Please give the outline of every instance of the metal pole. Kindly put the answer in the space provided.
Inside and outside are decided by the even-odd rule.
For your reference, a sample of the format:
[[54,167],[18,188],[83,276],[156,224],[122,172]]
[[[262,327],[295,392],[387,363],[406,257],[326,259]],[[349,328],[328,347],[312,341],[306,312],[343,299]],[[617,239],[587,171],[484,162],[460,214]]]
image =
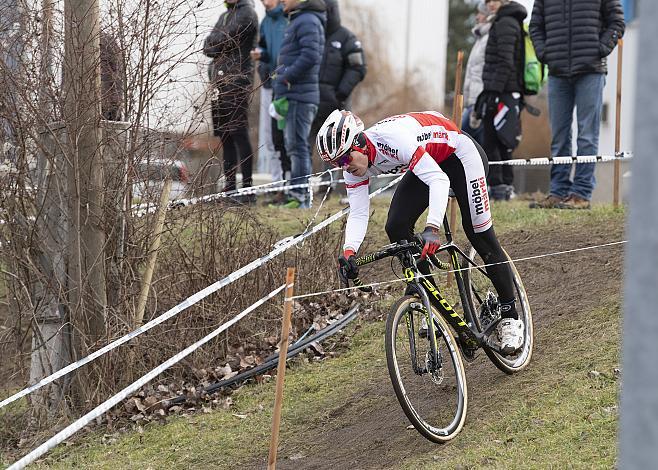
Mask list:
[[[620,152],[621,115],[622,83],[622,72],[623,50],[623,39],[618,40],[617,53],[617,79],[616,102],[616,114],[615,137],[615,155]],[[615,160],[614,163],[613,199],[613,204],[615,208],[619,206],[620,182],[621,164],[620,160]]]
[[459,50],[457,57],[457,65],[455,79],[455,91],[453,103],[453,114],[452,118],[457,127],[461,129],[461,117],[463,110],[462,76],[463,74],[463,58],[464,54],[463,50]]
[[[658,266],[655,261],[658,250],[658,219],[652,216],[658,196],[658,160],[655,155],[655,150],[658,146],[658,134],[655,129],[658,118],[658,97],[655,92],[658,87],[658,54],[650,53],[641,55],[636,85],[634,158],[631,163],[632,183],[630,190],[630,211],[627,228],[629,243],[626,255],[625,270],[621,404],[619,442],[619,469],[641,469],[656,468],[658,461],[658,368],[655,363],[658,356],[658,316],[656,310],[658,303]],[[648,47],[655,38],[655,25],[658,21],[658,2],[644,0],[641,4],[642,13],[637,41],[638,47]]]
[[273,417],[272,432],[269,453],[267,470],[275,470],[276,463],[282,406],[287,355],[288,347],[288,339],[290,327],[293,304],[292,296],[295,273],[295,268],[288,268],[286,278],[285,303],[281,337],[280,342],[275,401]]

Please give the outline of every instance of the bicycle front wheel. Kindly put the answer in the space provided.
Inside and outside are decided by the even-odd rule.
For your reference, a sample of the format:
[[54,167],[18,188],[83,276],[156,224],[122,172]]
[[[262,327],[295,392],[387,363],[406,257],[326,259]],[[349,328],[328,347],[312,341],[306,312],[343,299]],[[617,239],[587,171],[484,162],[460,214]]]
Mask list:
[[467,403],[467,389],[465,371],[457,344],[446,321],[433,309],[432,313],[436,327],[436,354],[432,350],[428,334],[420,336],[421,319],[426,316],[422,303],[414,296],[406,296],[393,305],[387,320],[385,341],[388,369],[395,393],[402,408],[413,426],[425,437],[433,442],[442,443],[453,439],[462,428],[466,417]]

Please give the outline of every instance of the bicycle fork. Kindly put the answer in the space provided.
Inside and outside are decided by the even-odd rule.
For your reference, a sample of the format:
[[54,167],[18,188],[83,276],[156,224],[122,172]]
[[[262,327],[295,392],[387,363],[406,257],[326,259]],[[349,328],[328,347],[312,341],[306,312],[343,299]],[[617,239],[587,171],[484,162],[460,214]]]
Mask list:
[[425,316],[428,329],[428,336],[430,347],[428,364],[425,366],[418,365],[418,361],[415,341],[416,335],[416,329],[413,319],[413,315],[407,315],[407,325],[410,350],[414,372],[419,375],[426,373],[434,373],[442,367],[441,358],[437,342],[437,327],[432,318],[430,300],[426,291],[421,287],[415,274],[410,267],[405,270],[405,277],[410,284],[416,284],[416,289],[420,294],[422,305],[422,312]]

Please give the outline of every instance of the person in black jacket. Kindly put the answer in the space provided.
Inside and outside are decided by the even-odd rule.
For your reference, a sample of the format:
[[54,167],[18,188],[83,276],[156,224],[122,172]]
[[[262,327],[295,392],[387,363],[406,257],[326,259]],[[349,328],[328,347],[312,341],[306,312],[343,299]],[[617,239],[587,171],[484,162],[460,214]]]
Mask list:
[[367,72],[367,67],[361,43],[352,32],[341,24],[338,0],[325,0],[327,19],[327,24],[325,30],[325,46],[319,75],[320,97],[319,109],[313,124],[310,139],[312,147],[314,147],[315,138],[318,131],[329,115],[336,109],[351,110],[351,95],[356,86],[363,80]]
[[226,0],[227,11],[222,14],[204,43],[204,54],[213,59],[209,67],[209,76],[215,92],[211,104],[214,135],[221,139],[224,159],[225,192],[236,189],[236,170],[239,162],[242,172],[243,187],[252,186],[252,174],[253,154],[248,134],[248,109],[252,91],[253,77],[253,64],[250,58],[250,51],[256,46],[258,25],[258,20],[252,0]]
[[[523,96],[524,46],[522,23],[527,14],[525,7],[515,1],[501,0],[488,0],[487,5],[495,16],[490,31],[485,53],[485,62],[483,70],[483,91],[478,97],[475,106],[476,115],[482,119],[484,130],[484,149],[490,161],[510,160],[513,150],[517,147],[521,137],[520,113]],[[508,165],[492,165],[489,170],[488,181],[490,198],[496,200],[509,200],[513,193],[513,174],[512,167]]]
[[[552,135],[551,156],[572,156],[572,123],[574,106],[576,109],[578,126],[577,155],[597,155],[602,104],[602,94],[607,71],[606,59],[624,33],[625,27],[622,7],[619,0],[535,0],[529,30],[538,59],[549,67],[548,93],[549,113]],[[550,194],[546,199],[530,204],[535,208],[552,208],[585,209],[590,207],[590,200],[595,184],[594,163],[581,163],[576,165],[574,179],[570,178],[573,165],[554,165],[551,169]]]

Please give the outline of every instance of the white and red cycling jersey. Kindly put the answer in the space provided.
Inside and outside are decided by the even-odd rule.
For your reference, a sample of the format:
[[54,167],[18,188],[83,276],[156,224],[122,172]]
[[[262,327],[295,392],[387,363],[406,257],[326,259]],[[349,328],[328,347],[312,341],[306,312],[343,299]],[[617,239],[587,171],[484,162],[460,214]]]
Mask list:
[[410,170],[430,188],[429,207],[427,223],[437,227],[441,225],[446,209],[451,181],[439,165],[453,154],[458,158],[464,168],[465,181],[452,182],[452,184],[467,184],[472,224],[476,233],[488,230],[492,224],[486,185],[486,175],[482,158],[471,138],[461,133],[452,121],[435,111],[424,111],[392,116],[381,121],[364,131],[367,138],[369,167],[365,175],[360,177],[344,172],[350,208],[346,229],[344,249],[358,250],[365,236],[369,218],[369,178],[375,175],[401,173]]

